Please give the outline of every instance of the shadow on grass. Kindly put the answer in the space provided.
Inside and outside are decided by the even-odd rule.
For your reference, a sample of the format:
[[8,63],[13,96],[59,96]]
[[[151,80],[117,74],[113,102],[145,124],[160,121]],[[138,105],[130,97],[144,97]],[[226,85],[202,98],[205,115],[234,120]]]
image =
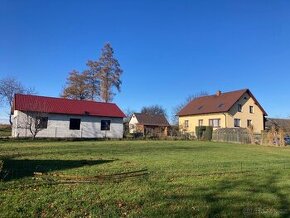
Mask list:
[[34,176],[34,172],[38,172],[47,173],[53,171],[63,170],[68,169],[77,168],[89,165],[96,165],[109,163],[115,160],[29,160],[25,159],[21,160],[15,159],[2,159],[3,163],[3,168],[0,177],[5,181],[20,179],[26,177]]
[[171,184],[167,192],[156,190],[152,193],[150,193],[150,198],[154,198],[155,204],[160,205],[166,205],[166,207],[162,207],[154,210],[154,214],[149,214],[155,216],[161,216],[188,217],[188,215],[206,217],[265,217],[290,217],[290,206],[289,187],[285,184],[279,184],[281,181],[282,174],[278,172],[272,172],[263,176],[263,180],[259,180],[254,174],[251,178],[242,177],[235,180],[231,180],[228,178],[217,179],[217,177],[212,177],[218,181],[197,187],[175,184]]

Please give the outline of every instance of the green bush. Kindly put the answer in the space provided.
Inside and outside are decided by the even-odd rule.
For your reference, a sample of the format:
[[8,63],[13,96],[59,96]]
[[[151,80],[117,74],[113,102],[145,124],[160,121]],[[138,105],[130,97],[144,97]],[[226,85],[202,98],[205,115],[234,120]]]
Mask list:
[[211,126],[206,126],[206,128],[203,136],[204,138],[204,140],[211,141],[212,139],[213,127]]
[[206,130],[206,126],[196,126],[196,135],[198,140],[202,140],[204,135],[204,133]]
[[196,129],[196,135],[198,140],[203,140],[210,141],[212,138],[213,127],[211,126],[197,126]]

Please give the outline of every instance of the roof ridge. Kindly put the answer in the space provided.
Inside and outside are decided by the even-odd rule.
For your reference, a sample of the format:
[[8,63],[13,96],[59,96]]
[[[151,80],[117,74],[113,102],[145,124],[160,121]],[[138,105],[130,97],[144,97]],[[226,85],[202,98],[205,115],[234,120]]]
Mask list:
[[15,96],[18,95],[26,96],[37,97],[45,98],[50,99],[57,99],[61,100],[74,101],[79,101],[84,102],[82,101],[89,102],[104,104],[111,104],[116,105],[116,103],[110,102],[103,102],[91,100],[86,99],[82,100],[78,99],[72,99],[60,97],[56,97],[46,96],[38,95],[26,94],[16,93]]
[[[248,88],[244,88],[246,89],[242,89],[226,92],[221,92],[221,95],[228,94],[232,94],[232,93],[244,91],[245,92],[249,90]],[[209,97],[214,97],[218,95],[214,94],[210,94],[212,95],[208,95],[200,96],[195,98],[190,101],[191,102],[197,99]]]

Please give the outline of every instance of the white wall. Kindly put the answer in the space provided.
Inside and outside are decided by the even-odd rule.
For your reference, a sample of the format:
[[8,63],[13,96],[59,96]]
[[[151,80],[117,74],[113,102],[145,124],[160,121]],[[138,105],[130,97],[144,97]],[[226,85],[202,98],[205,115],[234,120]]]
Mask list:
[[129,132],[132,133],[136,133],[136,124],[138,124],[138,121],[135,115],[133,114],[129,122]]
[[[36,137],[41,137],[64,138],[105,138],[103,137],[112,138],[123,138],[123,118],[102,117],[84,116],[63,115],[55,114],[48,114],[48,124],[47,129],[44,129],[39,132]],[[14,119],[12,131],[12,137],[30,137],[31,135],[29,129],[24,128],[20,128],[20,126],[24,126],[27,115],[20,111],[14,111]],[[69,130],[70,118],[76,118],[81,119],[80,130]],[[101,120],[111,120],[110,131],[101,131]]]

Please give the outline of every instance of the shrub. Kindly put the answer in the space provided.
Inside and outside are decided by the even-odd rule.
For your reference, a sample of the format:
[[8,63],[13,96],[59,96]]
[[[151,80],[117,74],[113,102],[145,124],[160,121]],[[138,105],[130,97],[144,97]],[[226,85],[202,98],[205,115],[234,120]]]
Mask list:
[[196,135],[198,140],[204,140],[211,141],[212,137],[213,129],[213,127],[209,126],[197,126],[196,129]]
[[206,131],[206,126],[196,126],[196,135],[198,140],[202,140],[204,136],[204,132]]
[[206,128],[203,134],[203,136],[204,140],[211,141],[212,139],[213,127],[211,126],[206,126]]

